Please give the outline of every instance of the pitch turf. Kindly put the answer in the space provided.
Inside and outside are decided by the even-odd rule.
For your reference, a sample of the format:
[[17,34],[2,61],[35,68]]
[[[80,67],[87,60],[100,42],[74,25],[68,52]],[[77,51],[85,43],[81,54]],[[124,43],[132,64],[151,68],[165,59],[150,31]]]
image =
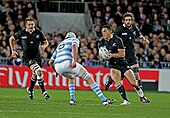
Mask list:
[[170,118],[170,93],[161,93],[157,92],[145,91],[146,96],[151,99],[151,103],[147,104],[139,103],[139,99],[134,91],[128,91],[127,94],[131,104],[130,106],[120,106],[121,100],[120,96],[117,91],[103,91],[106,96],[112,99],[116,99],[118,102],[108,106],[103,106],[99,98],[91,91],[84,91],[76,90],[77,106],[69,106],[69,92],[66,90],[48,90],[48,91],[52,98],[50,100],[46,100],[43,98],[39,89],[35,89],[35,100],[29,100],[25,89],[15,88],[0,88],[0,118]]

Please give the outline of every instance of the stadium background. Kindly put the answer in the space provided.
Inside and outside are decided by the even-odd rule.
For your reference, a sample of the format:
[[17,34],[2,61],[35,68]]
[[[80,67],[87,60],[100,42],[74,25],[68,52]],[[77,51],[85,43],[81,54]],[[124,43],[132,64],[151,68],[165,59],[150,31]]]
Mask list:
[[[100,30],[102,25],[106,24],[110,24],[114,30],[122,24],[122,15],[126,12],[130,12],[134,13],[135,17],[135,23],[140,29],[144,36],[149,39],[150,43],[149,45],[145,45],[141,44],[137,39],[135,45],[135,49],[138,59],[141,68],[153,72],[148,68],[154,69],[158,69],[159,74],[165,69],[170,69],[170,19],[169,14],[170,10],[169,8],[170,2],[167,0],[144,0],[140,1],[136,0],[135,1],[129,0],[78,0],[74,1],[68,0],[25,0],[2,0],[0,6],[0,58],[1,70],[5,66],[8,71],[10,66],[22,66],[22,48],[19,41],[17,42],[15,49],[19,52],[19,57],[16,59],[10,59],[11,52],[9,46],[9,37],[17,31],[23,29],[24,29],[24,19],[27,17],[33,17],[36,21],[37,28],[42,29],[50,44],[47,49],[43,52],[41,52],[44,66],[48,66],[48,61],[57,46],[63,39],[67,31],[74,31],[77,35],[80,40],[80,44],[78,61],[84,66],[91,69],[96,68],[102,71],[103,67],[107,67],[108,63],[106,62],[100,62],[97,49],[97,43],[101,36]],[[151,77],[145,81],[146,77],[142,78],[144,82],[144,89],[158,90],[158,80],[162,80],[158,75],[156,81]],[[5,72],[1,71],[1,77]],[[9,78],[7,75],[4,77]],[[145,75],[148,73],[144,73],[144,77]],[[103,79],[101,75],[101,81]],[[165,77],[161,77],[164,79]]]

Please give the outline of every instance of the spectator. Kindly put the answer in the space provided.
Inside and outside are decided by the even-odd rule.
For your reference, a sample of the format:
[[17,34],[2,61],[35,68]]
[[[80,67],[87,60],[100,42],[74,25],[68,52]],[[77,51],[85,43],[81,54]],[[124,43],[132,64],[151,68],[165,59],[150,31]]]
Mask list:
[[163,68],[162,67],[161,62],[160,64],[159,60],[156,59],[152,61],[150,68],[159,69]]

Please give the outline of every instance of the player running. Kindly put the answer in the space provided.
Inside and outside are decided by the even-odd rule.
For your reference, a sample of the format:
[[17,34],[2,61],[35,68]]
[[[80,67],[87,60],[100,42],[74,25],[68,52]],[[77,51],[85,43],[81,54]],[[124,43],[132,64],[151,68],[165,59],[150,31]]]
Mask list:
[[[81,78],[88,83],[91,89],[96,93],[103,103],[103,105],[113,104],[111,103],[113,102],[105,97],[97,84],[90,75],[84,67],[77,62],[78,51],[79,43],[79,39],[77,39],[75,34],[72,32],[68,32],[66,35],[65,40],[62,41],[58,46],[52,56],[49,62],[49,64],[55,72],[70,79],[72,79],[76,77],[76,76]],[[72,102],[74,106],[76,103],[75,99],[71,99],[70,102],[71,104]]]
[[36,82],[38,79],[38,83],[42,91],[42,95],[43,95],[45,99],[49,99],[50,97],[46,90],[44,86],[44,77],[42,72],[41,63],[41,57],[39,48],[39,46],[42,51],[48,46],[48,42],[44,35],[43,34],[39,29],[35,28],[35,23],[34,19],[30,18],[26,18],[25,23],[26,29],[18,31],[14,35],[10,37],[10,45],[12,52],[12,57],[15,58],[16,58],[18,54],[15,50],[14,48],[15,42],[18,38],[21,43],[23,50],[23,63],[27,65],[32,71],[32,76],[31,80],[30,85],[27,89],[28,95],[29,93],[29,97],[32,101],[34,98],[34,94],[33,90]]
[[[141,42],[145,43],[149,43],[148,39],[145,39],[145,38],[140,31],[138,27],[133,24],[134,22],[134,15],[132,13],[128,12],[123,15],[123,25],[118,28],[115,32],[115,35],[119,36],[123,41],[123,43],[126,48],[125,53],[126,53],[125,55],[126,61],[127,59],[128,64],[131,68],[134,73],[135,77],[138,82],[139,85],[142,89],[142,83],[140,79],[139,72],[139,67],[137,58],[135,53],[134,46],[135,39],[138,37],[141,41]],[[105,85],[105,89],[108,90],[113,81],[110,77],[106,82]],[[140,97],[140,101],[144,103],[149,103],[150,101],[150,100],[143,96],[144,97]]]

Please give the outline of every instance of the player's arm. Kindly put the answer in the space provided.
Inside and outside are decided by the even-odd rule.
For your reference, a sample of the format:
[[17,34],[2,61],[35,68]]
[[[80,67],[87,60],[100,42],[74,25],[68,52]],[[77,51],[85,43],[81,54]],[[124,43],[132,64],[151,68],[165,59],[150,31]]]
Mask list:
[[54,65],[54,61],[56,57],[57,59],[56,54],[57,56],[57,51],[55,51],[50,59],[48,63],[51,68],[56,72],[56,77],[58,74],[55,69]]
[[112,58],[110,57],[118,58],[125,57],[125,49],[118,49],[118,53],[109,53],[109,57]]
[[58,74],[55,69],[54,64],[54,60],[51,58],[49,61],[49,66],[55,71],[56,75],[57,78]]
[[136,25],[137,37],[139,38],[140,42],[142,42],[143,44],[147,43],[145,44],[149,44],[149,40],[144,37],[137,26]]
[[71,68],[75,68],[76,66],[77,59],[78,57],[78,53],[79,41],[76,37],[74,40],[73,38],[72,45],[72,51],[74,62],[73,62],[70,64]]
[[41,40],[41,45],[40,48],[42,52],[43,50],[44,52],[45,48],[47,48],[49,44],[48,41],[42,31],[40,34],[40,35],[42,39]]
[[75,68],[76,66],[77,59],[78,55],[78,49],[76,44],[73,44],[72,47],[72,51],[74,62],[73,62],[70,64],[71,68]]
[[13,35],[9,38],[10,47],[12,52],[11,57],[13,58],[17,58],[18,53],[16,52],[14,48],[15,42],[16,39],[15,39]]
[[48,40],[44,40],[46,41],[43,41],[40,47],[41,51],[42,51],[46,50],[44,49],[48,47],[48,44],[49,46]]
[[72,50],[74,61],[77,62],[78,53],[78,49],[76,44],[73,44],[72,47],[73,50]]
[[51,59],[49,61],[49,66],[55,71],[54,65],[54,61],[55,60]]
[[149,44],[149,40],[147,39],[141,34],[139,37],[140,42],[142,42],[143,44],[147,43],[145,44]]
[[43,40],[43,45],[41,45],[45,48],[48,47],[49,44],[47,38],[44,42]]

